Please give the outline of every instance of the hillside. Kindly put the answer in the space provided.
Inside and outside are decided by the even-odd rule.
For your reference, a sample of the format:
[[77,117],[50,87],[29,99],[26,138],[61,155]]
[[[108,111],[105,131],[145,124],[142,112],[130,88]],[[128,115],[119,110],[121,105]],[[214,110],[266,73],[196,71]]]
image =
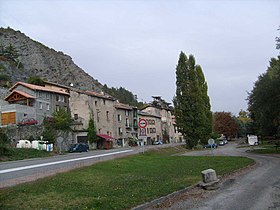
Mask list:
[[74,63],[71,57],[61,52],[58,52],[38,42],[33,40],[20,31],[16,31],[10,28],[0,28],[0,78],[0,82],[2,83],[8,80],[14,83],[18,81],[26,81],[31,76],[37,76],[48,81],[68,86],[71,82],[76,88],[83,90],[93,90],[99,92],[103,89],[103,86],[95,79],[89,75],[82,69]]

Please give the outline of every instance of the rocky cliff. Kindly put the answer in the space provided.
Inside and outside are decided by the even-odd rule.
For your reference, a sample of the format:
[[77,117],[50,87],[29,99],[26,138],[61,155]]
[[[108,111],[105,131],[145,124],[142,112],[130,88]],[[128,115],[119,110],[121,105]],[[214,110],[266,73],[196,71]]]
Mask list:
[[13,82],[22,81],[26,81],[31,76],[38,76],[43,79],[52,82],[68,86],[71,83],[77,88],[84,90],[93,90],[99,92],[102,90],[103,86],[96,80],[79,67],[73,62],[71,57],[61,52],[58,52],[38,42],[31,39],[23,33],[14,30],[10,28],[0,28],[0,44],[1,50],[11,47],[17,54],[16,58],[12,59],[0,55],[0,79],[4,77],[9,77],[9,80]]

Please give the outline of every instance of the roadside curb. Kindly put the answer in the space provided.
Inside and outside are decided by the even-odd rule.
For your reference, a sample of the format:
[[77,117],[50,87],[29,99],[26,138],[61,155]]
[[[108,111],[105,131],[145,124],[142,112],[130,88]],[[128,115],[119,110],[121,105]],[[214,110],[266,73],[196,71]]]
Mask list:
[[164,200],[173,198],[174,197],[179,195],[180,194],[185,193],[195,188],[199,183],[196,184],[192,186],[190,186],[181,190],[176,191],[172,193],[161,197],[149,202],[147,202],[138,206],[131,208],[131,210],[143,210],[149,207],[150,207],[154,206],[163,202]]

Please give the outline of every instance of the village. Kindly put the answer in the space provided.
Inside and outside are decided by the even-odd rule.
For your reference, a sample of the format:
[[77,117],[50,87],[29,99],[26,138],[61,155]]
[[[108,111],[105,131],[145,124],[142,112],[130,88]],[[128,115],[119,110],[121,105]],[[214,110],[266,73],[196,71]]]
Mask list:
[[153,101],[141,109],[130,105],[121,103],[115,98],[102,92],[84,91],[70,85],[69,87],[51,82],[44,81],[44,85],[36,85],[23,82],[18,82],[11,87],[2,101],[0,120],[2,128],[8,128],[10,140],[11,138],[14,144],[20,140],[34,139],[48,141],[42,136],[43,130],[42,123],[45,118],[51,118],[53,113],[63,109],[71,114],[72,122],[71,131],[66,138],[58,137],[57,142],[63,151],[69,150],[70,145],[77,143],[88,143],[87,135],[88,133],[89,119],[93,120],[100,144],[92,144],[90,148],[95,148],[108,149],[118,147],[139,146],[143,144],[148,145],[184,142],[183,137],[176,126],[174,115],[172,113],[172,107],[159,96],[154,96]]

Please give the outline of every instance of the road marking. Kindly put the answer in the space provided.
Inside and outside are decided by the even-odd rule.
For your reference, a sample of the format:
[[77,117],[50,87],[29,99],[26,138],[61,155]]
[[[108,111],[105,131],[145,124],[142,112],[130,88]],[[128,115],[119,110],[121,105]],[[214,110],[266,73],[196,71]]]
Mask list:
[[29,169],[41,167],[53,165],[64,163],[72,162],[82,160],[90,159],[95,158],[108,156],[118,154],[125,153],[133,151],[134,150],[124,150],[126,151],[121,151],[109,153],[98,155],[91,156],[78,158],[67,160],[58,161],[54,162],[39,164],[27,166],[14,168],[8,169],[0,170],[0,174],[2,174],[17,171]]

